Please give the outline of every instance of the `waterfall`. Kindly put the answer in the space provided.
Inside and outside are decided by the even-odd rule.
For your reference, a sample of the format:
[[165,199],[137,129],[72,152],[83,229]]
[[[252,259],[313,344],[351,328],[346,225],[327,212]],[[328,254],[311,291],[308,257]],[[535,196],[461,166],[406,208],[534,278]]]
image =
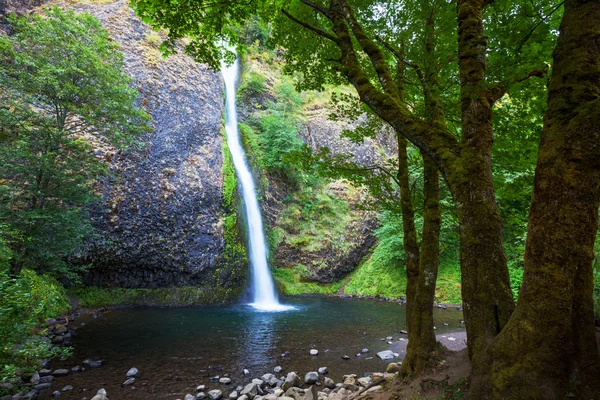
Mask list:
[[260,209],[256,193],[253,177],[247,162],[243,147],[240,142],[237,118],[236,101],[236,83],[238,76],[239,64],[237,59],[234,64],[227,66],[222,64],[222,73],[225,84],[226,93],[226,131],[228,146],[230,150],[235,170],[242,189],[242,195],[248,230],[249,259],[251,268],[251,288],[253,301],[250,305],[259,310],[268,311],[279,311],[293,308],[279,303],[277,294],[267,259],[267,248]]

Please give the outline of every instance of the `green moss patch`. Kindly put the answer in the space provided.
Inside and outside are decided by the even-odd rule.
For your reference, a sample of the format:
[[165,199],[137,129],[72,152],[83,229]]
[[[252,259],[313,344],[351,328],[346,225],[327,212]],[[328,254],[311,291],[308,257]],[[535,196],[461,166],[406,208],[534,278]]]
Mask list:
[[184,287],[149,289],[101,288],[97,287],[86,287],[74,289],[69,291],[70,294],[78,298],[80,307],[88,308],[110,306],[150,306],[169,307],[227,303],[232,301],[240,295],[240,288],[220,288],[212,286],[210,287]]

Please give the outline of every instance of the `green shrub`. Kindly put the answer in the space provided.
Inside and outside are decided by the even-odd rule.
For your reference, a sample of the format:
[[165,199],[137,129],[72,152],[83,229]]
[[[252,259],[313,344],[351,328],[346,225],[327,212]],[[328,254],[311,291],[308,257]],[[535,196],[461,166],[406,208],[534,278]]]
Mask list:
[[30,372],[39,367],[38,363],[40,359],[67,355],[70,349],[54,347],[43,337],[45,330],[38,330],[38,326],[44,323],[44,319],[66,313],[70,308],[70,302],[63,287],[53,278],[47,275],[39,275],[30,270],[23,270],[15,277],[9,274],[7,268],[0,268],[0,364],[4,365],[0,373],[0,382],[9,381],[15,379],[15,374],[23,372]]

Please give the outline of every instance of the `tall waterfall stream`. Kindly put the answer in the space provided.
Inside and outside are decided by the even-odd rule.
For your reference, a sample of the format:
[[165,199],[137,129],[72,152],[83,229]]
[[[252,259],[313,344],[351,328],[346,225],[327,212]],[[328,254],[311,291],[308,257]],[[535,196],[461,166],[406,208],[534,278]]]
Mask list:
[[222,71],[226,92],[226,131],[228,146],[230,150],[235,170],[242,189],[242,196],[247,223],[248,233],[249,256],[251,269],[251,289],[253,298],[252,307],[262,311],[280,311],[294,308],[279,303],[275,285],[268,265],[267,248],[259,203],[257,198],[254,180],[246,159],[245,153],[240,141],[238,126],[236,104],[236,84],[239,68],[239,63],[237,59],[231,66],[222,65]]

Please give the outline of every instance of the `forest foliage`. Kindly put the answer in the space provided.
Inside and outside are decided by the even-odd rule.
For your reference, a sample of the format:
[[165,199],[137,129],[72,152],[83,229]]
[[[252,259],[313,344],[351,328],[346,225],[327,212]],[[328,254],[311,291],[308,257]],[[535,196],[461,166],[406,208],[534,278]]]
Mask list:
[[88,212],[90,205],[99,198],[97,183],[110,172],[107,167],[110,154],[133,144],[136,135],[148,129],[149,116],[136,105],[138,93],[131,85],[131,80],[123,70],[123,54],[97,19],[88,14],[79,14],[54,7],[44,14],[7,18],[13,31],[10,36],[0,35],[0,213],[0,366],[0,381],[13,380],[15,375],[39,370],[39,360],[67,354],[69,349],[55,347],[44,338],[44,319],[69,312],[71,305],[62,284],[77,284],[85,267],[69,262],[94,235]]

